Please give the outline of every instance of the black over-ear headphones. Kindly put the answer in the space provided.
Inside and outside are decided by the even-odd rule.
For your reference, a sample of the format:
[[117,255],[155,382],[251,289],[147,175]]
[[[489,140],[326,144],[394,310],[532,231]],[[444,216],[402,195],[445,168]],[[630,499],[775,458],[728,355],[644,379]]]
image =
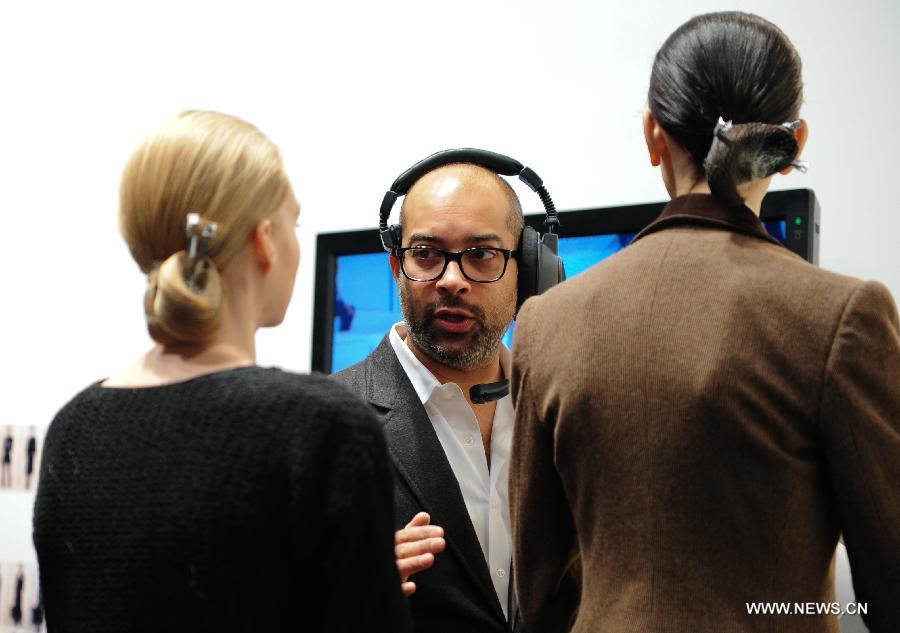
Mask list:
[[546,216],[544,222],[547,232],[542,235],[530,227],[525,226],[519,238],[518,249],[518,278],[517,311],[524,301],[533,295],[540,294],[566,278],[563,263],[558,254],[558,236],[554,232],[560,224],[554,204],[540,177],[530,168],[507,156],[484,150],[469,148],[446,150],[433,154],[412,166],[397,178],[386,193],[381,204],[379,229],[384,250],[395,254],[402,245],[401,229],[399,224],[388,225],[389,216],[397,198],[407,194],[410,188],[425,174],[437,168],[454,163],[469,163],[478,165],[504,176],[517,176],[539,195],[545,208]]

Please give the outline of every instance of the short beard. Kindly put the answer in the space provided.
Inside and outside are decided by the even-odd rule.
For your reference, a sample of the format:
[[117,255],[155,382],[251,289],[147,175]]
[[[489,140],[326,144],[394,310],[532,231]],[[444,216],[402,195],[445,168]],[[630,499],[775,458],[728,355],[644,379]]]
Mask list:
[[[463,371],[471,370],[483,364],[498,348],[504,334],[512,321],[513,313],[512,308],[509,314],[488,322],[484,310],[455,297],[445,297],[426,305],[421,314],[417,313],[413,305],[405,283],[401,283],[399,289],[400,303],[408,333],[416,347],[433,360],[446,366]],[[476,322],[473,333],[458,336],[471,336],[469,343],[460,349],[453,349],[441,343],[443,338],[452,338],[454,334],[437,332],[433,325],[434,315],[440,308],[458,308],[468,310],[474,317]]]

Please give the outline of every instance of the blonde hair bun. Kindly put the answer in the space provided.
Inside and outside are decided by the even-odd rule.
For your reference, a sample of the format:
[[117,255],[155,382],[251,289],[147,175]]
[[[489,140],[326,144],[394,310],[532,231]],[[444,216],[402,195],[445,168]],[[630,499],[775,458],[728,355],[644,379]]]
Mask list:
[[201,345],[209,342],[219,328],[223,298],[220,275],[214,263],[208,258],[197,263],[198,270],[192,284],[188,279],[188,267],[192,264],[185,250],[172,255],[150,271],[144,301],[145,314],[149,331],[153,339],[164,345]]
[[[271,216],[283,201],[290,187],[278,148],[253,125],[234,116],[210,111],[189,111],[169,120],[139,146],[125,166],[120,187],[119,223],[122,234],[135,261],[149,277],[144,301],[148,330],[153,339],[164,345],[208,343],[219,328],[225,292],[219,272],[236,253],[246,245],[259,221]],[[190,280],[186,279],[187,267],[192,263],[186,252],[185,222],[188,212],[200,212],[205,221],[217,223],[219,229],[208,242],[207,256],[194,265],[201,270]]]

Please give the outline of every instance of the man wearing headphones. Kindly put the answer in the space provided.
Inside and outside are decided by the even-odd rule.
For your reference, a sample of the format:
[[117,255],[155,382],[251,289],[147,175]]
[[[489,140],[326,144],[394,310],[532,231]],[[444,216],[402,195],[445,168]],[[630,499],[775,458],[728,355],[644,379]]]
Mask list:
[[[476,151],[481,164],[464,163],[470,150],[452,150],[428,158],[397,179],[382,208],[382,238],[391,253],[390,266],[398,284],[403,318],[364,361],[334,375],[366,400],[383,416],[384,428],[396,471],[395,495],[401,524],[397,533],[397,555],[416,630],[432,632],[504,632],[521,630],[511,579],[511,541],[508,498],[508,458],[511,446],[513,411],[505,380],[510,376],[510,351],[500,342],[516,313],[524,220],[519,200],[510,185],[496,174],[497,168],[481,159],[494,156],[522,165],[499,155]],[[399,227],[387,228],[386,221],[395,197],[405,194]],[[536,233],[528,228],[535,244],[540,246]]]

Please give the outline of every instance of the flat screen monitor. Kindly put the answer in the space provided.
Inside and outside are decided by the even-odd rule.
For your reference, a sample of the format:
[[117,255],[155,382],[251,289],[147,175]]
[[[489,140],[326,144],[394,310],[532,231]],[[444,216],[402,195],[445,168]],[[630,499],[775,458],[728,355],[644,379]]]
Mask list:
[[[317,239],[312,364],[314,370],[328,373],[338,371],[364,359],[378,344],[394,323],[402,320],[397,287],[389,266],[387,253],[382,249],[377,228],[363,230],[318,234]],[[659,215],[666,203],[659,203],[560,211],[559,249],[569,279],[629,245],[636,234]],[[818,236],[819,208],[813,192],[807,189],[770,192],[763,201],[761,217],[767,230],[790,250],[814,264],[818,263]],[[526,215],[526,224],[541,232],[544,214]],[[506,343],[510,345],[512,328],[506,335]]]

